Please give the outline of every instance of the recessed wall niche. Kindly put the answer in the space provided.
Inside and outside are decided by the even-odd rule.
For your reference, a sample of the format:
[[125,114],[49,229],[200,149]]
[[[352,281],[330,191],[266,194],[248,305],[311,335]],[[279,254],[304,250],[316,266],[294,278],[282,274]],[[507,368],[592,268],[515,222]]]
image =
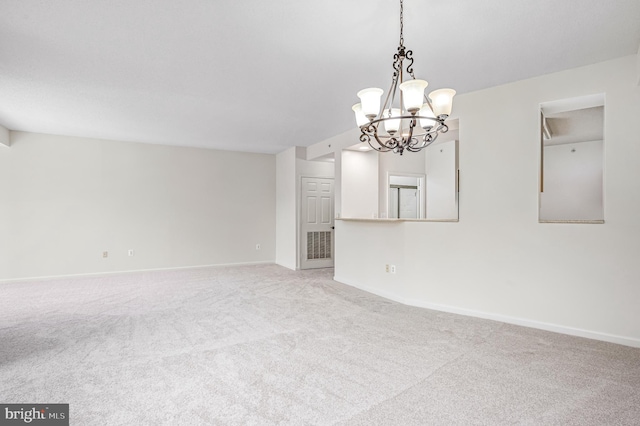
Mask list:
[[540,153],[539,223],[604,223],[604,195],[603,191],[604,151],[604,94],[593,95],[544,103],[540,105]]

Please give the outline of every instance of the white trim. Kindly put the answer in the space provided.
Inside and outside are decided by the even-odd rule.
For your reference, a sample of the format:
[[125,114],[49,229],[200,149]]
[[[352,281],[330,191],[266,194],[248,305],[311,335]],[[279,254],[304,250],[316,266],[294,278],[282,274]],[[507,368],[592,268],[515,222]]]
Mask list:
[[591,339],[613,343],[638,348],[640,348],[640,339],[587,330],[527,319],[486,312],[446,305],[426,302],[422,300],[406,298],[393,293],[367,286],[334,276],[335,281],[342,283],[385,298],[405,305],[468,316],[491,320],[532,328]]
[[277,262],[274,264],[288,269],[292,271],[297,271],[301,269],[294,267],[292,267],[292,266]]
[[115,271],[73,274],[69,274],[46,276],[28,277],[24,278],[6,279],[0,279],[0,284],[26,281],[43,280],[80,277],[108,276],[109,275],[133,273],[138,273],[160,271],[179,270],[217,267],[238,266],[258,265],[267,264],[275,264],[275,261],[258,261],[254,262],[241,262],[235,263],[213,264],[177,267],[157,268],[148,269],[128,270]]

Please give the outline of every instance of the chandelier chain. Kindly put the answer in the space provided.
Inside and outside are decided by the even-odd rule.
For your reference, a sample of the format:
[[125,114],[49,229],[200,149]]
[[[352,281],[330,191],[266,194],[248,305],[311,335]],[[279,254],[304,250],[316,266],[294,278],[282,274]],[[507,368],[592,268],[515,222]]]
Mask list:
[[403,46],[404,44],[403,31],[403,0],[400,0],[400,46]]

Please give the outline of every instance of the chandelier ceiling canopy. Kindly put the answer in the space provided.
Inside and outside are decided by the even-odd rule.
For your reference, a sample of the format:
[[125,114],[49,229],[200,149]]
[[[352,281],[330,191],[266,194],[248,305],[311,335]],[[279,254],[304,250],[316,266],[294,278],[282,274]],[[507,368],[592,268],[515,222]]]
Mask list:
[[[360,141],[366,142],[374,149],[380,152],[392,151],[402,155],[404,151],[417,152],[433,143],[439,134],[449,131],[445,121],[451,112],[453,98],[456,92],[452,89],[441,89],[431,92],[427,98],[424,91],[428,85],[427,81],[415,78],[413,67],[413,52],[404,46],[403,29],[403,0],[400,0],[400,37],[397,52],[394,56],[392,81],[381,109],[381,99],[384,92],[381,88],[369,88],[361,90],[357,94],[361,102],[351,107],[355,114],[357,124],[361,130]],[[405,80],[405,73],[411,78]],[[405,69],[404,62],[408,62]]]

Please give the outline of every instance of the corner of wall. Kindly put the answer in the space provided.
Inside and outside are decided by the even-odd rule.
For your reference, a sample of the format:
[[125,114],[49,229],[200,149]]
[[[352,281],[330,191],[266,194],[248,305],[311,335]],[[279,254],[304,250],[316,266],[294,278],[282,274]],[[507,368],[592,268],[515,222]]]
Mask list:
[[312,160],[333,153],[339,153],[344,149],[359,143],[359,129],[355,128],[330,138],[317,143],[306,148],[306,160]]
[[0,147],[10,147],[11,145],[11,134],[10,130],[5,127],[1,125],[0,126]]
[[276,250],[275,263],[282,266],[295,270],[297,260],[296,255],[296,219],[295,215],[296,207],[296,166],[298,147],[292,147],[276,155]]
[[295,155],[297,159],[306,159],[307,155],[307,148],[305,147],[296,146],[295,149],[296,155]]

